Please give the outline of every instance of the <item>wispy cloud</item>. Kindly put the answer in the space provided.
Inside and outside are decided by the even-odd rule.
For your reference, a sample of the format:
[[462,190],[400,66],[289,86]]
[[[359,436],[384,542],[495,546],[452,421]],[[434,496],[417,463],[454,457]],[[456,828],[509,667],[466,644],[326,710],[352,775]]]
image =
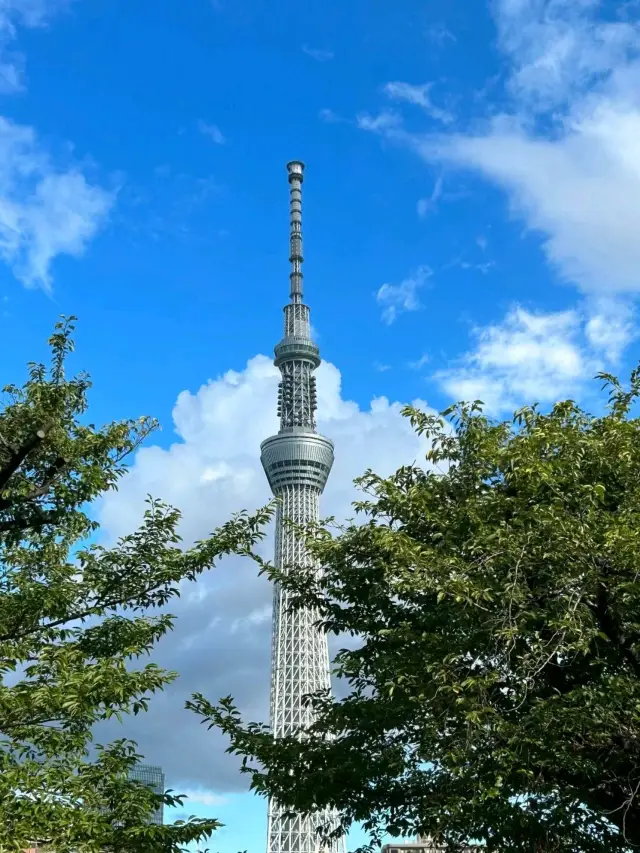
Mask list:
[[423,368],[430,360],[430,356],[425,353],[415,360],[408,363],[408,367],[413,370],[419,370]]
[[326,49],[312,48],[305,44],[302,47],[302,51],[311,58],[318,62],[326,62],[334,59],[334,53],[330,50]]
[[496,266],[495,261],[491,260],[479,261],[468,260],[464,253],[457,256],[445,266],[449,268],[457,268],[462,270],[479,272],[485,275]]
[[336,123],[347,122],[347,120],[342,118],[332,110],[328,108],[324,108],[319,111],[319,118],[323,121],[327,123]]
[[223,145],[227,142],[226,138],[217,125],[206,122],[200,119],[197,126],[200,133],[208,138],[216,144]]
[[394,100],[404,101],[420,107],[434,120],[444,124],[451,124],[454,120],[453,114],[447,110],[437,106],[432,102],[430,93],[434,83],[427,83],[415,85],[404,82],[390,82],[385,85],[383,91],[390,98]]
[[444,46],[448,44],[453,44],[457,41],[456,37],[444,22],[437,22],[430,26],[427,31],[427,38],[433,43],[439,46]]
[[383,110],[375,116],[367,113],[360,113],[356,118],[356,124],[358,128],[369,131],[384,134],[391,134],[393,131],[402,127],[402,120],[398,113],[388,110]]
[[494,7],[500,47],[511,63],[509,86],[515,97],[530,108],[543,111],[569,106],[588,91],[599,88],[601,84],[638,57],[640,49],[640,33],[637,26],[638,9],[633,14],[634,21],[607,20],[600,3],[593,0],[498,0]]
[[[438,134],[409,132],[396,114],[393,123],[385,119],[385,112],[358,125],[411,148],[431,165],[440,162],[474,171],[505,190],[512,215],[524,221],[530,230],[541,235],[543,250],[560,279],[577,284],[584,292],[609,294],[640,293],[640,149],[634,142],[640,135],[640,16],[637,8],[628,14],[628,20],[605,20],[600,4],[591,0],[499,0],[493,5],[499,36],[499,45],[507,60],[510,111],[488,117],[484,130]],[[394,93],[415,104],[428,97],[421,87],[394,88]]]
[[417,211],[419,216],[422,217],[426,216],[428,212],[435,210],[438,202],[442,195],[443,183],[443,178],[441,174],[436,179],[433,189],[430,196],[419,199],[417,206]]
[[391,324],[403,313],[415,311],[422,307],[419,298],[419,291],[433,272],[426,266],[421,266],[413,273],[398,284],[385,283],[378,290],[376,294],[376,300],[382,308],[382,318],[385,323]]
[[0,92],[6,94],[24,90],[24,55],[13,47],[19,26],[33,28],[47,25],[52,17],[71,5],[72,0],[1,0],[0,5]]

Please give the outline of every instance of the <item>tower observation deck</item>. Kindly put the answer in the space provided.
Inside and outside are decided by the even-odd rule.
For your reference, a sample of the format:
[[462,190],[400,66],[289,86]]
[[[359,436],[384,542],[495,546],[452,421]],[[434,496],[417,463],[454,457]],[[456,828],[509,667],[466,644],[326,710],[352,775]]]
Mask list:
[[[290,193],[290,300],[284,309],[284,336],[275,348],[275,364],[281,371],[278,399],[279,432],[261,443],[261,461],[273,493],[278,499],[276,522],[275,564],[282,568],[317,570],[305,549],[303,539],[285,523],[286,519],[301,524],[319,519],[319,499],[325,487],[334,459],[333,443],[316,432],[315,414],[317,409],[315,370],[320,365],[319,349],[311,339],[309,309],[303,302],[301,195],[305,164],[294,160],[287,165]],[[327,637],[314,626],[318,614],[308,609],[291,611],[288,593],[277,584],[274,588],[272,638],[270,717],[274,738],[286,736],[306,727],[313,721],[313,710],[302,701],[305,695],[330,688],[330,671]],[[331,822],[331,817],[286,816],[286,812],[272,799],[269,804],[267,853],[318,853],[320,840],[315,827]],[[337,842],[330,853],[340,853],[344,843]]]

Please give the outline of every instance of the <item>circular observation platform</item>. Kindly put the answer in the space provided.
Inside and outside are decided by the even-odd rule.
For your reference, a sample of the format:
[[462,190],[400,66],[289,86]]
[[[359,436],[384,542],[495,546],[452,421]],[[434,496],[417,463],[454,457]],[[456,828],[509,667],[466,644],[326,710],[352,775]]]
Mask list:
[[319,350],[316,344],[307,338],[296,336],[288,336],[283,338],[274,350],[275,358],[274,364],[278,367],[285,361],[300,359],[310,361],[316,369],[320,364]]
[[261,445],[261,461],[270,485],[274,494],[288,486],[295,485],[302,485],[310,487],[321,493],[325,487],[334,459],[334,446],[332,441],[318,434],[309,432],[293,432],[289,433],[280,433],[265,440]]

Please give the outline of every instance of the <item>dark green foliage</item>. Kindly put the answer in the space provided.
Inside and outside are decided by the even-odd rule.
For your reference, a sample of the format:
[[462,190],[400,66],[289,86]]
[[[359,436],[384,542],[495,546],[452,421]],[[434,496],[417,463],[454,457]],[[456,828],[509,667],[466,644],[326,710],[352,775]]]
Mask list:
[[[52,365],[31,364],[25,387],[7,386],[0,414],[0,851],[21,850],[37,839],[53,842],[57,853],[98,851],[164,853],[181,850],[187,842],[206,839],[219,823],[192,819],[183,825],[159,827],[145,825],[159,799],[145,787],[127,780],[127,771],[137,758],[133,744],[121,741],[99,749],[95,764],[87,759],[92,727],[99,720],[145,710],[152,694],[177,677],[153,664],[134,666],[173,625],[170,614],[148,615],[177,595],[180,581],[194,580],[224,554],[249,552],[260,536],[266,513],[237,517],[191,548],[181,548],[177,528],[180,513],[151,499],[141,527],[111,548],[83,544],[98,527],[88,514],[89,504],[115,485],[125,470],[124,461],[156,425],[150,419],[113,423],[98,430],[84,420],[89,382],[84,374],[68,380],[63,370],[71,345],[72,321],[62,322],[51,339]],[[168,793],[163,799],[167,806],[180,801]]]
[[631,850],[640,845],[640,421],[630,410],[640,391],[640,373],[634,371],[628,392],[612,376],[601,375],[611,394],[605,416],[594,417],[567,400],[545,415],[534,406],[517,411],[513,422],[495,423],[482,414],[481,404],[458,405],[436,417],[407,409],[414,427],[431,442],[427,468],[406,467],[386,479],[369,472],[360,480],[368,498],[356,506],[363,518],[331,535],[327,530],[308,530],[309,546],[325,572],[322,578],[265,567],[270,577],[293,590],[299,602],[317,608],[325,630],[359,636],[361,647],[338,654],[337,671],[349,681],[350,693],[343,701],[316,698],[320,719],[302,742],[293,737],[275,743],[262,726],[243,725],[230,699],[214,707],[199,695],[191,706],[231,736],[231,750],[243,756],[254,787],[301,811],[334,805],[346,825],[363,820],[368,829],[402,835],[429,833],[454,847],[472,839],[504,853],[541,850],[574,853]]

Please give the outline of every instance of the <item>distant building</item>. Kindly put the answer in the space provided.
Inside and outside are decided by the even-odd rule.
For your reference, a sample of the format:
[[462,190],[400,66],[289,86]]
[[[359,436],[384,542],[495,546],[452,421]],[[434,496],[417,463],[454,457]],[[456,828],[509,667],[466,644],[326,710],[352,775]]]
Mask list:
[[[430,837],[419,837],[415,842],[396,842],[384,845],[380,853],[446,853],[447,847],[435,844]],[[465,853],[478,853],[479,846],[470,846],[464,849]]]
[[[141,782],[151,788],[157,794],[163,794],[165,790],[165,778],[161,767],[152,765],[142,764],[136,764],[129,773],[129,779]],[[163,803],[159,806],[148,822],[159,825],[163,825]]]
[[[138,764],[129,772],[129,778],[151,787],[155,794],[163,794],[165,789],[165,777],[161,767],[152,765]],[[50,842],[38,842],[32,841],[30,846],[23,853],[55,853],[50,846]],[[162,803],[149,819],[149,823],[159,825],[163,825],[163,805]]]

